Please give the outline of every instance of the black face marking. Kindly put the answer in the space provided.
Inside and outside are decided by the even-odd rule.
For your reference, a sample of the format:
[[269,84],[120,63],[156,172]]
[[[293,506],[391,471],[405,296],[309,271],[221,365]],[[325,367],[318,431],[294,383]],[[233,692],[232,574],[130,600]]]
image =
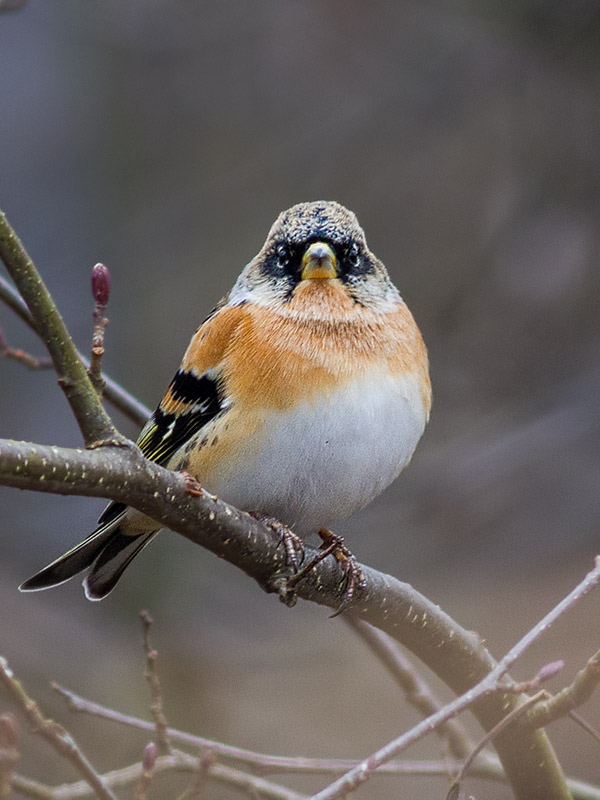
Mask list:
[[375,269],[369,254],[364,251],[362,244],[354,240],[334,240],[322,235],[318,231],[313,235],[299,243],[280,240],[275,242],[271,250],[267,253],[262,265],[262,270],[264,274],[284,285],[287,290],[286,299],[290,298],[296,285],[301,281],[302,258],[307,248],[314,242],[323,242],[329,245],[334,251],[338,260],[340,280],[350,285]]

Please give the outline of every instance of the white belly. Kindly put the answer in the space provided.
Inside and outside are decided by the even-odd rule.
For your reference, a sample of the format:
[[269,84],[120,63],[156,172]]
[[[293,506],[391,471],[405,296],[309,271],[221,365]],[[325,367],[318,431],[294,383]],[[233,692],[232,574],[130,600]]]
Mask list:
[[427,419],[417,378],[412,376],[393,377],[386,373],[377,373],[351,383],[328,398],[297,406],[293,411],[282,414],[274,412],[268,416],[251,447],[252,455],[236,463],[236,468],[215,476],[206,488],[243,510],[256,510],[276,517],[304,536],[345,518],[368,503],[396,478],[409,461],[424,429]]

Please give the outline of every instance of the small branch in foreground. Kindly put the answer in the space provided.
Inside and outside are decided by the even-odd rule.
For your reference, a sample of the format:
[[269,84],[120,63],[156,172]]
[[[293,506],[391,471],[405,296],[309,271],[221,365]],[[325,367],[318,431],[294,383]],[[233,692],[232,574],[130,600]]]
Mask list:
[[56,723],[44,717],[35,702],[27,694],[21,684],[14,676],[5,659],[0,656],[0,682],[4,685],[12,699],[25,716],[31,726],[32,730],[43,738],[62,756],[69,761],[94,791],[100,800],[118,800],[114,794],[94,768],[78,746],[72,736],[66,730]]
[[[423,737],[485,696],[504,688],[498,683],[515,662],[535,640],[600,581],[600,555],[595,560],[595,566],[576,587],[539,622],[512,647],[491,672],[475,686],[411,729],[387,744],[371,755],[355,768],[313,796],[310,800],[334,800],[345,795],[369,779],[377,767],[389,760]],[[565,798],[569,797],[565,783]]]
[[158,750],[155,744],[152,742],[147,744],[144,750],[142,762],[142,771],[135,791],[134,800],[146,800],[148,791],[153,779],[158,755]]
[[[280,756],[260,753],[228,745],[169,727],[168,733],[171,740],[180,742],[250,766],[255,774],[276,774],[280,773],[301,774],[328,774],[345,772],[357,766],[361,761],[349,759],[330,759]],[[127,715],[85,699],[53,683],[52,688],[65,698],[71,711],[98,717],[129,727],[152,733],[156,729],[151,722]],[[462,766],[462,760],[445,760],[441,761],[389,761],[378,768],[377,775],[405,775],[409,776],[428,775],[446,776],[459,770]],[[481,753],[470,771],[473,776],[496,781],[506,781],[506,777],[498,758]],[[568,785],[574,800],[600,800],[600,789],[569,778]]]
[[19,759],[18,742],[18,732],[15,721],[12,714],[5,713],[0,716],[0,800],[6,800],[10,797],[12,788],[14,770]]
[[[413,666],[387,635],[367,623],[355,617],[347,617],[343,621],[358,635],[385,666],[404,692],[406,700],[424,716],[428,716],[442,708],[442,704]],[[466,758],[474,747],[462,725],[457,720],[448,720],[435,731],[446,740],[449,753],[457,759]]]
[[150,636],[153,619],[147,611],[141,611],[140,616],[143,626],[143,638],[146,661],[144,676],[149,687],[151,698],[151,712],[155,725],[158,754],[167,756],[172,750],[169,738],[167,721],[163,709],[162,691],[156,664],[158,655],[157,651],[152,648]]
[[477,756],[485,746],[489,743],[507,727],[542,698],[545,694],[544,690],[541,690],[508,713],[505,718],[501,721],[481,739],[467,758],[453,781],[447,796],[447,800],[451,800],[458,796],[458,790],[468,771]]
[[564,716],[587,701],[600,683],[600,650],[598,650],[588,661],[583,669],[579,671],[571,684],[546,700],[542,701],[529,711],[526,718],[528,724],[534,727],[544,727],[556,718]]

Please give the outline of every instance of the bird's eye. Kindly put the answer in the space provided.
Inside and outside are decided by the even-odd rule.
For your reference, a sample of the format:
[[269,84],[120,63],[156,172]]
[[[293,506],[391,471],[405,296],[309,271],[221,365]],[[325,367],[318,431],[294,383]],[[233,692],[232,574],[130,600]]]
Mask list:
[[358,267],[360,260],[360,254],[358,246],[356,243],[352,243],[347,250],[346,255],[346,260],[350,267]]
[[281,243],[277,248],[277,257],[279,266],[284,269],[289,266],[291,259],[291,253],[289,247]]

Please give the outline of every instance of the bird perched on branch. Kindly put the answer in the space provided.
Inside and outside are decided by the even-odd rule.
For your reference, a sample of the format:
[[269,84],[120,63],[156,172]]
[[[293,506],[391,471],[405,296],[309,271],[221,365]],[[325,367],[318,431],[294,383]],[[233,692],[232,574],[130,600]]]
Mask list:
[[[300,203],[279,215],[259,253],[245,266],[234,287],[195,333],[161,402],[142,430],[137,443],[146,457],[170,469],[185,471],[209,491],[241,509],[276,518],[302,537],[346,518],[377,496],[407,465],[428,421],[431,399],[426,349],[415,321],[383,265],[369,249],[363,231],[354,214],[335,202]],[[155,521],[115,501],[101,515],[98,527],[87,539],[21,585],[24,592],[57,585],[89,567],[83,586],[89,599],[99,600],[110,592],[131,560],[151,541],[161,527]]]

